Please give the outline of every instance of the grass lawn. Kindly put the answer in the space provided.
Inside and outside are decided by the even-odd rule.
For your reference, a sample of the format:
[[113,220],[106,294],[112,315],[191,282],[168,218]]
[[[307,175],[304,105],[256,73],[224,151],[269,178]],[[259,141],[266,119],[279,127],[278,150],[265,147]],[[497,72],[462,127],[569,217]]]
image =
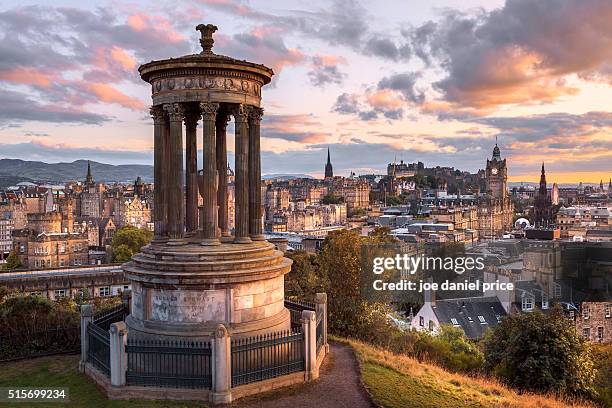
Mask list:
[[407,407],[434,408],[442,407],[451,408],[494,407],[531,408],[535,407],[546,408],[593,407],[588,404],[562,401],[550,396],[530,394],[519,394],[494,380],[487,378],[477,378],[449,372],[437,366],[420,362],[407,356],[394,354],[357,341],[345,341],[353,347],[360,362],[362,381],[376,403],[384,408],[403,408]]
[[68,404],[62,403],[35,403],[23,402],[11,404],[0,403],[1,407],[10,407],[23,408],[31,406],[35,408],[41,407],[84,407],[89,408],[106,407],[110,408],[133,407],[205,407],[204,403],[188,402],[146,401],[109,401],[101,391],[84,375],[77,371],[79,356],[73,355],[65,356],[51,356],[0,364],[0,387],[31,387],[52,388],[67,387],[69,391],[70,402]]

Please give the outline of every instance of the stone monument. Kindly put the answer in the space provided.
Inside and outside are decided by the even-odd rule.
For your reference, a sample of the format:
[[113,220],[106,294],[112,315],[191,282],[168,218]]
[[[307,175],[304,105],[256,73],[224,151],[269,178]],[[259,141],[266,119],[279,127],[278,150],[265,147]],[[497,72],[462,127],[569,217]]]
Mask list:
[[[200,24],[196,28],[201,34],[202,53],[149,62],[139,67],[140,78],[151,84],[153,102],[150,111],[154,124],[154,240],[122,267],[132,285],[131,313],[125,320],[131,336],[145,338],[210,339],[218,324],[224,324],[234,338],[245,337],[290,329],[290,313],[284,306],[284,275],[290,271],[291,262],[263,238],[262,225],[261,170],[260,154],[261,88],[272,80],[273,71],[266,66],[216,54],[212,51],[216,26]],[[226,127],[232,116],[235,122],[235,230],[232,236],[228,227]],[[198,181],[197,148],[197,123],[202,123],[203,158],[202,178]],[[198,209],[198,193],[203,197],[203,206]],[[185,137],[186,153],[183,157],[183,133]]]

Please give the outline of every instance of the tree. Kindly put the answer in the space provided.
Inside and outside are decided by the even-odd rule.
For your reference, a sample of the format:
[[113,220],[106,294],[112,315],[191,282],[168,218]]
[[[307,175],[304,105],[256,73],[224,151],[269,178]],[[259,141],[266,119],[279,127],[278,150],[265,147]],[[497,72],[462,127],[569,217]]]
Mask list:
[[486,333],[484,341],[485,369],[509,385],[527,391],[536,391],[540,393],[552,392],[581,397],[592,397],[594,393],[593,384],[595,373],[594,365],[588,343],[579,337],[571,320],[567,319],[560,309],[556,308],[545,314],[540,311],[511,315],[503,319],[501,323]]
[[335,196],[333,194],[329,194],[324,196],[320,199],[320,203],[323,204],[339,204],[344,202],[344,201],[343,197]]
[[394,196],[387,196],[385,200],[385,204],[389,206],[394,206],[401,205],[402,203],[402,201],[400,197]]
[[15,251],[11,251],[9,255],[6,259],[6,262],[3,267],[4,270],[11,270],[16,269],[21,267],[22,265]]
[[314,298],[315,294],[322,290],[322,282],[317,273],[317,267],[316,255],[308,253],[304,251],[298,251],[288,256],[293,262],[290,273],[286,275],[285,282],[285,290],[288,296],[296,296],[308,299]]
[[128,262],[134,254],[140,251],[141,248],[150,242],[153,237],[153,233],[148,230],[142,229],[132,226],[124,226],[116,231],[111,243],[112,261],[118,263]]

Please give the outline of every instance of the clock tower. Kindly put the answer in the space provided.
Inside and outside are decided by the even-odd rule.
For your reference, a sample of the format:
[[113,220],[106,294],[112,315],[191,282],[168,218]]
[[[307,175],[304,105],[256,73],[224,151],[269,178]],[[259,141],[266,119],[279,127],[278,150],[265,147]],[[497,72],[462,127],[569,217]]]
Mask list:
[[486,171],[486,187],[487,193],[491,195],[493,198],[505,200],[508,196],[506,159],[501,159],[500,150],[496,142],[493,152],[492,158],[487,160]]

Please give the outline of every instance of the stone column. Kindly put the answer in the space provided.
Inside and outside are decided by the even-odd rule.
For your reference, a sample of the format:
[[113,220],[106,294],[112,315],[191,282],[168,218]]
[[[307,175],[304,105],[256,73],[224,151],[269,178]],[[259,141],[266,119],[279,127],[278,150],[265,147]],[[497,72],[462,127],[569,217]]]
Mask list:
[[319,375],[319,371],[317,365],[316,338],[316,312],[309,310],[302,310],[302,331],[304,334],[305,360],[305,369],[308,381],[317,379]]
[[182,150],[183,145],[182,141],[184,112],[185,112],[183,105],[179,103],[172,104],[164,104],[164,109],[168,114],[170,129],[168,140],[168,157],[165,169],[168,179],[166,200],[168,211],[168,222],[167,229],[170,240],[168,245],[180,245],[185,243],[182,239],[184,235],[184,217],[185,199],[183,191],[183,170],[182,161],[183,157]]
[[164,129],[167,118],[162,106],[154,106],[150,108],[150,113],[154,121],[154,210],[153,218],[154,224],[154,242],[162,242],[167,240],[167,236],[166,223],[167,215],[165,203],[166,201],[164,195],[166,187],[164,184],[164,179],[163,174],[165,162],[165,150]]
[[188,235],[194,235],[198,228],[198,192],[197,169],[197,142],[196,131],[199,118],[199,110],[191,108],[186,111],[184,122],[185,120],[186,138],[185,173],[186,175],[185,181],[186,191],[186,230]]
[[234,243],[250,243],[251,241],[249,234],[249,206],[248,201],[249,197],[248,188],[249,181],[248,172],[249,164],[248,149],[249,145],[248,136],[248,107],[243,104],[239,104],[235,109],[233,113],[235,121],[235,234]]
[[218,181],[216,159],[216,137],[215,133],[216,119],[216,114],[219,107],[219,103],[209,102],[202,102],[200,105],[203,121],[203,190],[202,194],[204,199],[202,227],[203,235],[202,245],[219,245],[219,241],[217,235],[217,220],[218,216],[217,199],[217,187]]
[[257,241],[264,240],[262,228],[262,204],[261,181],[260,135],[260,124],[263,113],[263,109],[258,107],[251,107],[249,114],[249,185],[249,233],[252,240]]
[[323,325],[322,329],[323,335],[323,348],[326,354],[329,352],[329,347],[327,337],[327,297],[326,293],[316,293],[315,300],[316,308],[316,312],[317,316],[322,316],[321,324]]
[[212,347],[213,357],[212,361],[213,375],[212,387],[210,397],[210,401],[214,404],[227,404],[232,402],[231,387],[231,344],[229,334],[225,326],[219,323],[213,335]]
[[87,357],[89,345],[89,341],[87,333],[87,327],[89,322],[93,322],[94,311],[94,307],[89,304],[83,304],[80,308],[81,315],[80,322],[80,331],[81,355],[79,365],[79,371],[84,372],[85,370],[85,365],[87,361]]
[[226,111],[222,111],[217,114],[216,125],[216,154],[218,178],[217,200],[218,206],[218,221],[221,234],[221,239],[229,237],[230,235],[228,219],[228,193],[227,170],[227,141],[226,130],[228,122],[230,118]]
[[126,349],[127,341],[127,336],[128,330],[125,322],[118,322],[110,325],[110,375],[111,385],[117,387],[126,385],[127,355]]

